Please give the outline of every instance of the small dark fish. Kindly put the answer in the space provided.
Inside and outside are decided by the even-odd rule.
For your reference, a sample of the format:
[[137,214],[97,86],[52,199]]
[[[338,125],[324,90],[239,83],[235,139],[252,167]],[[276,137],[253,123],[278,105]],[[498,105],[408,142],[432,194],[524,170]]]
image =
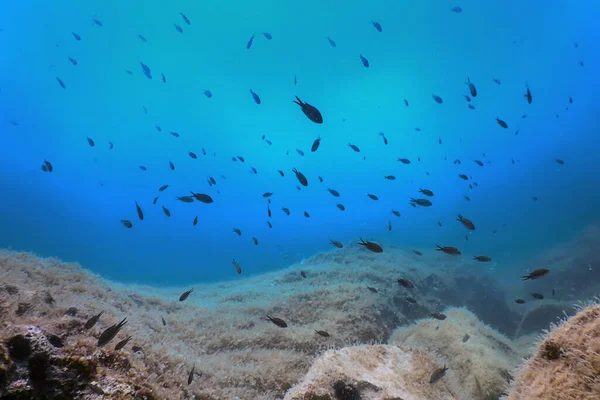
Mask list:
[[333,40],[329,37],[327,37],[327,39],[330,45],[335,48],[337,46],[335,41]]
[[503,128],[505,129],[509,127],[508,126],[506,122],[501,119],[497,117],[496,120],[498,124],[499,125]]
[[306,211],[304,211],[304,217],[309,218],[310,218],[310,214]]
[[212,96],[212,92],[209,90],[203,90],[204,95],[208,98],[211,98]]
[[190,192],[192,195],[196,200],[205,204],[209,204],[214,202],[213,201],[212,197],[206,194],[205,194]]
[[497,85],[501,85],[501,81],[498,79],[497,78],[493,78],[493,82],[497,84]]
[[301,107],[302,112],[313,122],[319,124],[323,124],[323,118],[321,112],[315,107],[307,103],[302,101],[297,95],[296,98],[293,102]]
[[467,175],[463,174],[458,174],[458,178],[459,177],[464,180],[468,180],[470,178]]
[[114,148],[114,144],[110,141],[108,142],[109,146],[109,150],[112,150]]
[[173,23],[174,28],[178,31],[176,32],[183,33],[183,29],[179,25],[174,23],[174,25]]
[[242,274],[242,269],[238,262],[237,263],[235,259],[232,260],[232,264],[233,264],[235,268],[237,273],[240,274]]
[[535,293],[535,292],[531,294],[533,298],[537,299],[541,299],[540,300],[544,298],[544,296],[540,293]]
[[250,49],[253,43],[254,38],[255,38],[254,34],[253,34],[248,41],[246,47],[248,49]]
[[281,328],[285,328],[288,327],[287,323],[282,319],[281,318],[273,317],[267,315],[267,318],[274,324]]
[[91,329],[98,321],[103,314],[104,312],[105,311],[101,311],[101,312],[93,316],[89,319],[88,319],[84,325],[84,329]]
[[434,194],[431,190],[425,189],[421,189],[420,187],[419,192],[425,195],[430,197],[434,196]]
[[542,268],[540,269],[536,269],[527,275],[522,277],[523,280],[530,280],[538,279],[546,275],[550,272],[548,269]]
[[342,204],[336,204],[336,207],[342,211],[345,211],[345,206]]
[[490,262],[491,260],[492,259],[488,256],[476,256],[475,255],[474,260],[481,262]]
[[365,241],[361,238],[360,237],[360,242],[358,242],[358,244],[363,246],[372,252],[377,253],[381,253],[383,252],[383,248],[377,243],[369,241]]
[[273,194],[273,192],[267,192],[263,193],[262,197],[264,198],[268,198],[272,196]]
[[145,42],[146,44],[147,40],[143,35],[139,34],[137,34],[138,38],[144,42]]
[[441,227],[442,227],[442,223],[439,221],[437,221],[438,226]]
[[190,21],[187,16],[180,12],[180,14],[182,18],[187,25],[191,25]]
[[391,221],[388,221],[388,231],[392,231],[392,226]]
[[338,191],[334,189],[328,188],[327,190],[335,197],[340,197],[340,195]]
[[317,334],[323,337],[330,337],[330,334],[328,332],[321,330],[315,330],[316,334]]
[[517,304],[524,304],[527,302],[523,299],[519,299],[521,298],[517,299],[514,302]]
[[181,302],[185,301],[194,290],[193,288],[185,292],[180,295],[179,300]]
[[88,137],[86,139],[89,145],[89,146],[94,147],[95,145],[95,144],[94,140]]
[[528,86],[526,86],[526,92],[524,96],[527,100],[528,104],[532,104],[532,95]]
[[125,317],[122,321],[117,324],[115,324],[104,330],[101,334],[98,340],[98,347],[101,347],[107,344],[114,339],[114,338],[118,333],[123,326],[127,323],[126,319]]
[[379,22],[375,21],[371,21],[371,22],[373,26],[378,32],[382,32],[382,28]]
[[127,338],[122,340],[116,344],[114,350],[117,351],[118,351],[124,348],[132,338],[132,336],[128,336]]
[[143,171],[147,171],[147,167],[143,165],[141,165],[140,164],[139,169]]
[[478,160],[474,160],[475,163],[480,166],[484,166],[484,163],[482,161]]
[[320,135],[313,143],[311,148],[311,152],[313,152],[317,151],[320,145],[321,137],[320,139]]
[[349,143],[348,146],[349,147],[354,151],[356,152],[360,152],[360,150],[356,145]]
[[407,99],[404,99],[405,106],[408,107],[409,105],[409,103]]
[[161,76],[163,83],[166,83],[166,78],[164,74],[162,73],[161,72]]
[[432,94],[432,97],[435,102],[439,104],[442,104],[443,103],[443,99],[439,96],[434,94]]
[[373,200],[377,201],[378,200],[380,199],[375,195],[373,194],[367,194],[367,196]]
[[237,159],[241,162],[245,162],[245,158],[241,156],[237,156]]
[[412,250],[413,253],[419,256],[421,256],[424,254],[420,251],[416,250]]
[[441,380],[444,376],[448,369],[445,365],[441,368],[439,368],[435,370],[432,374],[430,378],[430,384],[432,385],[436,383]]
[[193,152],[189,151],[191,152],[188,152],[188,155],[193,159],[197,159],[197,155]]
[[432,206],[432,202],[430,200],[426,199],[418,199],[410,198],[410,204],[414,206],[417,205],[421,206],[422,207],[428,207]]
[[573,101],[572,97],[569,97],[569,103],[572,104],[573,102]]
[[78,64],[77,60],[73,59],[75,58],[69,57],[68,58],[69,62],[70,61],[73,66],[77,66]]
[[308,186],[308,182],[306,177],[300,172],[296,169],[294,168],[292,171],[294,172],[300,184],[306,187]]
[[103,24],[99,19],[95,18],[93,18],[94,25],[95,23],[98,26],[102,27],[103,25]]
[[304,156],[305,155],[303,151],[299,149],[296,149],[297,153],[301,156]]
[[72,34],[76,41],[80,41],[81,40],[81,36],[78,34],[74,32],[72,32]]
[[396,177],[392,175],[387,175],[389,176],[385,176],[384,179],[391,180],[395,180],[396,178]]
[[306,271],[300,271],[300,276],[301,274],[302,278],[306,279],[307,277],[306,273],[304,272]]
[[164,185],[162,186],[158,189],[160,192],[161,192],[165,190],[170,186],[168,185]]
[[319,183],[320,181],[322,183],[323,182],[323,178],[320,176],[318,176]]
[[367,285],[367,289],[373,293],[378,293],[378,290],[375,288],[368,286]]
[[402,278],[396,280],[400,286],[410,289],[412,289],[414,288],[414,284],[410,281],[406,279]]
[[465,99],[467,102],[471,102],[471,97],[470,97],[467,95],[463,95]]
[[282,211],[288,216],[290,215],[290,210],[288,208],[284,207],[282,207]]
[[338,241],[330,240],[330,244],[331,244],[338,248],[343,248],[343,244],[342,243]]
[[243,235],[242,234],[241,230],[237,228],[232,228],[232,231],[236,233],[239,236]]
[[263,35],[267,40],[271,40],[272,39],[272,35],[271,34],[267,32],[264,32],[262,33]]
[[180,134],[177,132],[171,131],[170,134],[175,137],[180,137]]
[[404,299],[409,303],[413,304],[417,304],[417,300],[412,297],[408,296],[407,295]]
[[555,160],[556,162],[557,163],[561,165],[563,165],[566,163],[561,159],[557,159]]
[[250,93],[255,103],[259,105],[261,104],[261,100],[259,96],[251,89],[250,88]]
[[172,216],[171,215],[170,211],[166,208],[167,207],[162,206],[163,213],[168,217]]
[[449,255],[460,255],[462,254],[459,249],[456,248],[451,246],[442,246],[436,245],[437,248],[436,249],[437,251],[441,251]]
[[167,324],[164,318],[165,317],[161,317],[161,319],[163,326],[166,326]]
[[362,63],[365,68],[369,68],[370,65],[368,59],[366,58],[361,54],[359,56]]
[[198,222],[198,216],[195,216],[195,217],[193,221],[193,226],[196,226]]
[[44,160],[44,164],[43,164],[46,168],[48,172],[53,172],[53,167],[52,163],[46,160]]
[[140,220],[143,220],[144,218],[143,212],[141,208],[138,204],[139,203],[135,202],[136,209],[138,216]]
[[469,88],[469,91],[472,97],[475,98],[477,95],[477,90],[474,84],[471,82],[469,76],[467,79],[467,84]]
[[175,170],[175,167],[173,163],[171,162],[173,161],[169,161],[169,167],[171,170]]
[[180,196],[176,197],[176,200],[186,203],[193,203],[194,199],[193,197],[189,196],[183,196],[179,197]]
[[430,316],[435,319],[440,320],[444,320],[448,317],[445,314],[441,313],[440,313],[434,312],[436,313],[431,313]]
[[285,176],[283,171],[279,170],[277,172],[279,173],[281,177],[284,177]]
[[473,223],[469,219],[465,218],[460,214],[457,215],[457,220],[463,224],[466,228],[472,231],[473,230],[475,230],[475,227]]
[[460,13],[462,12],[462,8],[460,6],[456,6],[452,8],[451,11],[455,13]]
[[400,217],[401,216],[400,212],[397,211],[397,210],[393,210],[390,212],[396,216],[396,217]]
[[295,74],[294,77],[294,85],[297,85],[297,78]]
[[267,221],[267,223],[270,229],[271,227],[272,229],[272,225],[270,221]]
[[128,229],[133,227],[133,224],[128,220],[123,219],[119,221],[126,227],[127,229],[128,227]]
[[195,364],[193,364],[193,366],[188,376],[187,384],[190,385],[193,381],[195,373]]
[[404,164],[411,164],[411,161],[409,159],[405,158],[399,158],[396,160]]

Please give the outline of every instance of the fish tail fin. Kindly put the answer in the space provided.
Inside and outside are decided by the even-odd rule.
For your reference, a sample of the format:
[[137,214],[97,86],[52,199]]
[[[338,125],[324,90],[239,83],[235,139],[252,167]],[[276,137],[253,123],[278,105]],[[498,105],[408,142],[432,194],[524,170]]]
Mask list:
[[303,106],[303,103],[301,99],[300,100],[298,96],[294,96],[296,97],[296,100],[292,101],[296,104],[297,104],[301,106]]

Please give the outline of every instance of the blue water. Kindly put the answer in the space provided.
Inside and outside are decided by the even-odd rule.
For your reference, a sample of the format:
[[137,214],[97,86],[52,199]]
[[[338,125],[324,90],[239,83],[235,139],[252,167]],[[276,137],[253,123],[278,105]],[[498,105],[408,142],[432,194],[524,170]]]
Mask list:
[[[247,1],[103,1],[27,1],[6,3],[0,16],[0,175],[2,184],[0,245],[77,262],[109,279],[157,284],[238,279],[230,260],[235,257],[247,275],[285,267],[331,247],[330,238],[348,243],[361,236],[388,245],[427,250],[438,244],[460,247],[466,259],[485,253],[497,262],[497,275],[509,270],[512,263],[570,238],[600,217],[598,106],[600,35],[597,25],[600,3],[592,1],[419,1]],[[292,101],[296,95],[322,111],[324,124],[313,124]],[[435,191],[431,208],[413,208],[408,203],[421,187]],[[214,204],[185,204],[174,200],[192,190],[213,196]],[[466,108],[467,76],[477,86],[476,110]],[[293,167],[306,175],[310,184],[298,192]],[[471,234],[455,220],[459,212],[477,225]],[[272,230],[267,225],[267,203],[261,194],[272,191]],[[40,167],[46,158],[55,166],[52,173],[43,173]],[[151,67],[153,80],[145,78],[140,62]],[[145,220],[137,220],[135,201],[144,209]],[[530,106],[523,97],[527,84],[534,97]],[[321,147],[313,154],[309,146],[320,135]],[[255,104],[248,90],[258,93],[263,104]],[[360,64],[360,53],[370,60],[369,69]],[[123,228],[120,219],[132,220],[134,228]],[[494,118],[506,120],[509,129],[501,129]],[[335,199],[326,188],[337,189],[343,197]],[[459,172],[473,177],[468,183],[456,177]],[[379,21],[384,32],[377,32],[370,20]],[[409,166],[395,161],[402,156],[412,160]],[[232,156],[244,156],[246,163],[232,162]],[[432,94],[442,96],[444,104],[434,103]],[[217,179],[217,186],[208,187],[209,175]],[[172,210],[170,219],[163,214],[161,205]],[[352,152],[347,143],[358,145],[361,153]],[[250,50],[245,47],[253,33],[256,37]],[[464,9],[460,14],[449,11],[458,4]],[[93,138],[97,146],[90,148],[85,137]],[[330,37],[338,44],[334,49],[325,38]],[[396,181],[384,180],[384,175],[396,175]],[[368,199],[367,193],[377,194],[379,201]],[[390,140],[385,146],[380,131]],[[179,14],[189,17],[189,27]],[[290,217],[280,207],[289,207]],[[242,230],[241,238],[231,228]]]

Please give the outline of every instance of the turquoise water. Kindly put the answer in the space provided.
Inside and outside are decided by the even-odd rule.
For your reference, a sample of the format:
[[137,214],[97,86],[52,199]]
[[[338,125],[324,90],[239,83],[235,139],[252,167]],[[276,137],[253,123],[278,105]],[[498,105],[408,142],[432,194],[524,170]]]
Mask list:
[[[512,263],[570,238],[599,217],[598,72],[600,35],[595,25],[600,9],[599,2],[533,1],[529,2],[357,1],[252,2],[184,1],[166,2],[133,0],[99,2],[25,1],[5,6],[0,19],[0,119],[2,195],[0,245],[79,262],[106,277],[126,282],[169,284],[237,278],[232,258],[250,275],[281,268],[330,248],[330,238],[347,243],[362,237],[407,248],[434,249],[436,244],[460,247],[466,259],[485,253],[497,263],[496,274],[509,273]],[[296,95],[322,111],[324,124],[312,123],[292,101]],[[421,187],[435,191],[432,208],[414,208],[408,203]],[[191,191],[212,195],[214,204],[185,204],[174,199]],[[467,76],[476,86],[475,111],[466,107]],[[455,219],[459,212],[473,221],[477,228],[471,234]],[[310,184],[298,192],[293,167],[305,174]],[[273,191],[270,220],[262,193]],[[55,166],[51,174],[40,170],[45,159]],[[144,77],[140,62],[150,67],[154,79]],[[144,209],[144,221],[137,220],[135,201]],[[314,154],[309,148],[320,135],[322,144]],[[528,85],[534,100],[528,105],[523,95]],[[340,200],[327,193],[328,186],[341,192]],[[262,98],[259,106],[251,99],[250,88]],[[508,122],[508,130],[498,126],[496,116]],[[359,54],[369,59],[369,69],[360,64]],[[413,161],[409,166],[395,161],[403,156]],[[132,220],[133,229],[126,229],[119,220]],[[380,22],[383,32],[377,32],[370,20]],[[432,93],[443,97],[443,105],[433,101]],[[352,152],[347,143],[356,144],[362,152]],[[244,156],[245,163],[231,161],[233,156]],[[207,177],[214,177],[218,185],[209,187]],[[162,213],[162,205],[172,212],[170,219]],[[368,192],[379,196],[378,202],[367,198]],[[456,174],[473,176],[467,183]],[[252,48],[245,47],[254,33]],[[450,11],[459,4],[463,12]],[[287,217],[280,207],[291,209]]]

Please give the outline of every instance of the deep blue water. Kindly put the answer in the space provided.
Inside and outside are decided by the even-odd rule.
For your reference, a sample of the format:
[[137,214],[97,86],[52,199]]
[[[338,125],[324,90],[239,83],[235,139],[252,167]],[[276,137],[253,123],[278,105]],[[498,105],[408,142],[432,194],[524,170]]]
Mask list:
[[[329,240],[354,241],[361,237],[408,248],[433,249],[436,244],[459,246],[466,258],[485,253],[497,262],[497,275],[509,270],[513,262],[565,241],[599,218],[599,105],[600,30],[596,28],[600,3],[592,1],[321,1],[247,1],[27,1],[6,3],[0,16],[0,175],[2,184],[0,245],[76,262],[111,279],[157,284],[237,279],[231,260],[235,257],[247,275],[277,269],[330,248]],[[292,101],[296,95],[322,111],[324,124],[312,123]],[[414,208],[408,203],[420,187],[435,191],[432,208]],[[192,191],[212,195],[214,204],[183,204],[175,199]],[[476,86],[475,111],[466,107],[467,76]],[[298,192],[293,167],[305,174],[310,184]],[[471,234],[455,220],[459,212],[477,225]],[[267,203],[261,194],[272,191],[272,230],[267,225]],[[40,170],[45,159],[55,166],[51,174]],[[135,201],[144,209],[145,220],[137,220]],[[309,151],[314,139],[323,138],[317,153]],[[151,68],[153,80],[144,76],[140,62]],[[523,98],[527,85],[534,97],[531,105]],[[250,88],[262,98],[259,106],[251,99]],[[340,200],[329,195],[328,186],[341,192]],[[119,220],[130,219],[135,227],[127,230]],[[494,118],[506,120],[509,129],[500,128]],[[360,53],[370,61],[369,69],[361,65]],[[395,161],[403,156],[411,160],[410,166]],[[383,32],[376,31],[370,20],[380,22]],[[443,105],[433,101],[432,93],[443,97]],[[218,185],[209,187],[207,177],[214,176]],[[250,50],[245,47],[253,33],[256,37]],[[245,163],[231,161],[233,156],[244,156]],[[162,205],[171,210],[170,219],[162,213]],[[347,144],[357,144],[361,153],[353,152]],[[368,192],[379,196],[378,202],[367,198]],[[473,177],[467,183],[457,173]],[[462,13],[450,11],[459,4]],[[189,17],[189,27],[179,13]],[[165,183],[170,189],[157,193]],[[290,217],[280,207],[289,207]],[[241,238],[231,228],[242,230]]]

